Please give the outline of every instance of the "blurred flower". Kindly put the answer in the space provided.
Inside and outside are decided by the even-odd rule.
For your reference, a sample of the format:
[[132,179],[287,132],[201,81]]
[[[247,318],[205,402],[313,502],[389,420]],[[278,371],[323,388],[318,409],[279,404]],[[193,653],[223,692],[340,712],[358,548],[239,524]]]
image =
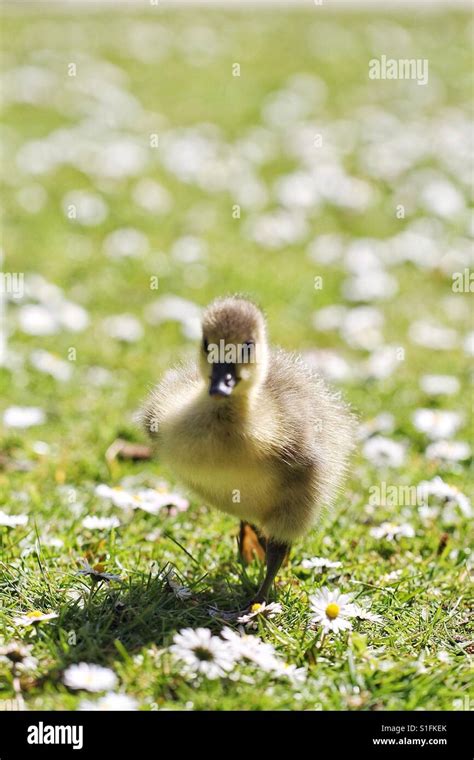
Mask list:
[[474,355],[474,330],[466,335],[463,344],[464,351],[467,355],[472,356]]
[[471,449],[468,443],[459,441],[438,440],[428,446],[425,452],[426,459],[450,462],[458,462],[468,460],[471,455]]
[[383,340],[381,330],[384,320],[382,313],[374,307],[365,306],[361,306],[349,310],[345,315],[340,330],[341,336],[350,347],[372,351],[381,344]]
[[421,194],[421,199],[422,203],[427,210],[444,218],[450,219],[462,213],[465,207],[463,196],[452,183],[445,179],[440,179],[428,183],[424,188]]
[[11,406],[5,410],[3,417],[3,422],[6,427],[21,428],[27,428],[33,426],[44,424],[46,417],[44,411],[37,407],[27,407]]
[[167,295],[159,298],[148,305],[145,309],[145,317],[148,323],[153,325],[160,324],[167,321],[174,321],[179,322],[182,326],[183,334],[189,339],[193,340],[201,336],[201,308],[194,303],[174,295]]
[[334,569],[342,567],[342,563],[337,561],[335,562],[325,558],[319,557],[313,557],[309,559],[303,559],[301,563],[301,567],[305,569],[321,571],[325,569]]
[[107,256],[114,259],[118,259],[130,257],[142,257],[149,251],[149,245],[147,237],[139,231],[133,228],[122,228],[114,231],[107,236],[104,242],[104,250]]
[[391,440],[380,435],[376,435],[366,440],[363,446],[363,453],[364,457],[377,467],[400,467],[404,464],[405,458],[405,448],[403,444]]
[[455,347],[458,341],[458,337],[455,330],[422,320],[411,323],[409,330],[409,336],[411,341],[429,349],[438,350],[449,350]]
[[379,526],[375,527],[370,530],[370,534],[377,539],[385,538],[390,541],[397,539],[400,537],[414,537],[415,533],[414,529],[410,524],[406,523],[398,525],[391,522],[384,522]]
[[448,375],[423,375],[420,380],[420,387],[426,394],[431,396],[448,395],[453,395],[459,392],[460,384],[457,377]]
[[305,219],[300,212],[291,211],[280,209],[254,218],[248,225],[248,231],[250,238],[263,247],[271,249],[275,249],[300,242],[305,239],[308,233],[308,227]]
[[381,433],[389,434],[393,432],[395,428],[395,422],[394,417],[391,413],[383,412],[378,415],[374,418],[363,423],[359,426],[358,435],[358,440],[365,440],[374,434]]
[[252,604],[248,612],[245,614],[237,618],[237,623],[245,625],[251,628],[258,628],[258,622],[257,618],[266,618],[271,619],[277,615],[282,613],[282,606],[278,603],[269,603],[271,604],[264,603],[256,603]]
[[[325,234],[317,237],[310,243],[307,250],[308,256],[313,262],[327,266],[335,264],[340,258],[342,253],[344,241],[341,235],[335,234]],[[329,309],[332,307],[325,307]]]
[[120,522],[117,517],[113,516],[112,517],[108,517],[86,516],[82,521],[82,526],[87,529],[94,530],[109,530],[120,526]]
[[11,527],[25,526],[28,522],[28,515],[24,514],[18,515],[9,515],[2,510],[0,510],[0,526]]
[[23,671],[34,670],[37,666],[37,660],[31,655],[32,649],[32,645],[25,645],[21,642],[16,641],[12,641],[5,645],[0,645],[0,662],[7,662],[16,671]]
[[413,425],[420,431],[426,434],[430,439],[435,440],[452,437],[458,430],[462,423],[462,418],[460,414],[454,411],[430,409],[421,408],[416,410],[412,417]]
[[343,357],[338,355],[335,351],[325,350],[310,350],[303,353],[302,357],[304,362],[314,371],[331,381],[340,382],[348,381],[352,376],[352,371],[350,365]]
[[106,218],[108,214],[108,208],[101,196],[82,190],[68,192],[62,201],[62,206],[64,214],[68,220],[86,226],[96,226],[101,224]]
[[172,207],[173,203],[171,195],[164,187],[154,180],[148,178],[144,178],[139,180],[133,189],[132,196],[134,202],[143,209],[153,214],[165,214],[169,213]]
[[247,634],[239,634],[226,626],[221,632],[221,636],[228,645],[236,662],[242,659],[252,662],[264,671],[271,672],[278,670],[282,663],[277,656],[274,648],[271,644],[264,642],[256,636]]
[[126,342],[132,343],[138,341],[142,338],[144,333],[142,325],[137,318],[130,314],[124,314],[116,315],[105,318],[102,322],[102,326],[104,330],[110,337]]
[[60,382],[66,382],[72,377],[72,368],[71,363],[65,361],[43,349],[35,349],[30,356],[30,362],[35,369],[45,374],[49,374],[56,380]]
[[114,672],[109,668],[103,667],[98,665],[81,662],[82,663],[70,665],[64,672],[63,677],[64,684],[69,688],[75,690],[84,690],[92,692],[99,692],[114,689],[117,683],[117,678]]
[[455,487],[450,485],[443,480],[440,476],[437,476],[430,481],[421,481],[417,487],[419,498],[427,504],[437,503],[443,505],[451,505],[458,506],[465,517],[469,517],[473,514],[469,498]]
[[320,331],[329,331],[339,329],[342,325],[345,317],[348,311],[346,307],[339,304],[333,304],[314,312],[312,320],[313,326]]
[[191,235],[187,235],[176,240],[171,247],[171,256],[174,261],[184,264],[188,264],[199,261],[204,257],[207,251],[207,245],[202,239]]
[[400,364],[400,346],[385,345],[378,348],[372,353],[366,363],[366,371],[368,376],[381,380],[385,379],[390,376],[393,372]]
[[[125,694],[110,692],[96,700],[81,700],[77,708],[80,711],[134,711],[138,709],[138,703],[136,699]],[[87,689],[91,692],[96,689]]]
[[170,648],[171,653],[179,660],[184,662],[186,671],[190,674],[200,674],[210,679],[214,679],[225,676],[234,667],[235,659],[230,648],[218,637],[212,635],[210,630],[205,628],[185,628],[173,636],[173,644]]
[[57,333],[60,329],[57,321],[49,310],[45,307],[41,305],[30,304],[26,304],[19,308],[18,315],[20,330],[26,334],[38,336],[51,335]]
[[385,300],[394,296],[398,289],[398,284],[394,277],[378,268],[374,268],[362,272],[356,276],[343,282],[342,290],[343,296],[350,301],[369,302],[379,300]]
[[18,616],[13,619],[14,625],[27,627],[28,626],[37,624],[43,622],[47,622],[50,620],[58,618],[58,613],[43,613],[39,611],[35,610]]
[[102,498],[110,499],[114,505],[123,508],[139,508],[152,514],[157,514],[162,508],[168,508],[168,512],[171,514],[187,510],[190,502],[178,493],[157,490],[150,488],[146,488],[134,490],[128,490],[121,487],[116,487],[112,488],[104,484],[100,484],[95,490],[96,495]]

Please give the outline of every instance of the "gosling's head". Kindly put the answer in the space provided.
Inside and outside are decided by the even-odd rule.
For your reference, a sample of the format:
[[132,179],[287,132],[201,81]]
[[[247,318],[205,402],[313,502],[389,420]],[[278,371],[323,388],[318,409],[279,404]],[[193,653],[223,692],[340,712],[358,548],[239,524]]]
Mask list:
[[213,398],[218,399],[248,395],[262,383],[266,375],[268,358],[265,323],[262,312],[252,303],[241,297],[234,296],[216,300],[210,304],[204,312],[202,324],[202,341],[200,349],[200,366],[202,375]]

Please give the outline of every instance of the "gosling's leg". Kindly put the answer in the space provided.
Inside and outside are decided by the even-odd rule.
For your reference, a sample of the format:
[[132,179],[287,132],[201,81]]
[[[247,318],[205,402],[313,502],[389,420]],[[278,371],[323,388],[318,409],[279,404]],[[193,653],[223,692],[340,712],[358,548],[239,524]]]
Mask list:
[[251,603],[258,603],[266,601],[271,590],[274,579],[285,557],[291,548],[290,544],[269,539],[267,542],[266,553],[266,562],[267,568],[265,578],[255,597]]
[[246,564],[252,562],[256,558],[263,561],[265,557],[266,542],[264,537],[260,535],[256,527],[244,521],[241,521],[240,526],[239,540],[238,542],[240,555]]

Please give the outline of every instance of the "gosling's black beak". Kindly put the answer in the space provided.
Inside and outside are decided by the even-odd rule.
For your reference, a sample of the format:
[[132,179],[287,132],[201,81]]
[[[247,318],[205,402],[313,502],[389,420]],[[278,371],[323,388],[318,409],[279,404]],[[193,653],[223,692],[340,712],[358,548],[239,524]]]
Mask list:
[[212,370],[210,380],[209,393],[211,396],[222,397],[226,397],[230,395],[236,384],[236,379],[235,364],[229,363],[211,363]]

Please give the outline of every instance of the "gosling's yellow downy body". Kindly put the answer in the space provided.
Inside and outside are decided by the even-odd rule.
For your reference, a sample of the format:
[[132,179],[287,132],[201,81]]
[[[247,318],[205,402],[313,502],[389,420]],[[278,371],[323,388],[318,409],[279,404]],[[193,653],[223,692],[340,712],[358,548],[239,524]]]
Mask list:
[[143,411],[144,424],[155,443],[160,459],[175,471],[177,477],[209,504],[255,526],[267,549],[267,575],[257,595],[259,601],[267,596],[276,573],[292,542],[309,531],[323,508],[331,504],[342,481],[354,439],[352,415],[337,395],[297,357],[268,347],[264,316],[254,304],[242,298],[234,296],[214,301],[203,315],[203,336],[198,363],[183,364],[167,372],[162,381],[152,392]]

